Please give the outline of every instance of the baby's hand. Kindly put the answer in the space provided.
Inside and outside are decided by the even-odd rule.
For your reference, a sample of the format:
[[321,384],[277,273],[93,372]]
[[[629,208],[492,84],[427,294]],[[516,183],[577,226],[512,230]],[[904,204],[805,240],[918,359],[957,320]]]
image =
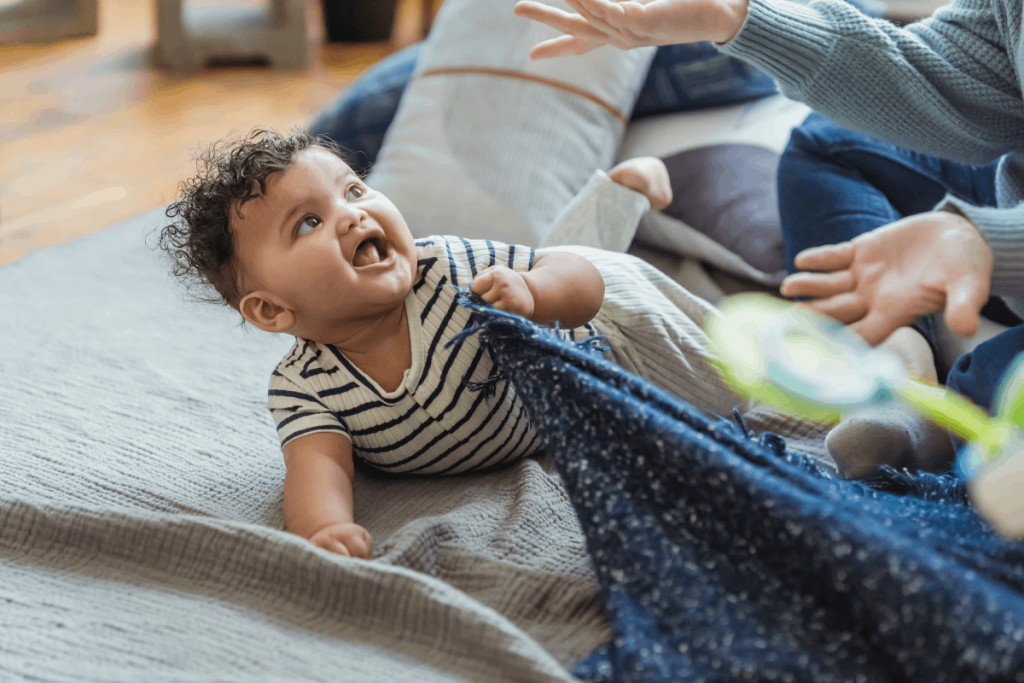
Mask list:
[[502,265],[495,265],[489,267],[478,274],[470,287],[471,291],[498,309],[531,319],[534,313],[535,305],[534,298],[522,274]]
[[638,157],[622,162],[607,172],[611,180],[617,183],[644,195],[649,199],[652,209],[660,211],[668,206],[672,202],[673,196],[670,178],[665,164],[659,159],[655,157]]
[[340,523],[330,525],[316,532],[309,540],[318,547],[343,556],[366,559],[370,558],[373,543],[370,534],[362,527],[353,523]]

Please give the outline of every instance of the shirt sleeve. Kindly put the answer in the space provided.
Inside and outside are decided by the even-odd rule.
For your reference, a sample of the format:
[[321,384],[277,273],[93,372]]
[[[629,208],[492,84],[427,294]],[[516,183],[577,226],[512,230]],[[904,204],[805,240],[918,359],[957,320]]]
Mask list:
[[522,245],[510,245],[491,240],[470,239],[453,236],[444,236],[436,239],[434,248],[444,250],[446,259],[449,265],[449,283],[459,286],[469,286],[477,274],[490,266],[499,264],[520,272],[527,272],[532,269],[536,258],[535,248]]
[[276,424],[281,447],[298,437],[318,432],[336,432],[351,438],[347,426],[325,406],[312,388],[299,383],[275,369],[270,381],[267,405]]
[[[456,237],[444,237],[445,247],[448,251],[450,260],[457,265],[458,270],[463,278],[467,275],[474,274],[492,265],[501,264],[519,272],[527,272],[532,269],[536,258],[536,249],[522,245],[510,245],[490,240],[479,240]],[[599,333],[591,322],[586,325],[572,329],[558,327],[555,332],[559,337],[571,341],[582,341]],[[467,285],[471,282],[470,278],[457,282]]]
[[786,96],[806,103],[835,122],[914,151],[973,164],[984,164],[1019,148],[1024,135],[1024,111],[1014,55],[1017,45],[1009,45],[1001,22],[1020,21],[1020,1],[1005,3],[1016,10],[1016,16],[1005,16],[1006,10],[992,0],[954,0],[929,18],[900,29],[883,19],[871,19],[843,0],[811,0],[805,4],[788,0],[750,0],[745,23],[731,41],[719,46],[720,51],[760,67],[775,78]]

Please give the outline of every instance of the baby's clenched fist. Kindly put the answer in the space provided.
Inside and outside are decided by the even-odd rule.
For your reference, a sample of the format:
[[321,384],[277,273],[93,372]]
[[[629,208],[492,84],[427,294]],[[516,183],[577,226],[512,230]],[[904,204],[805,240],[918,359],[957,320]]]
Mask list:
[[470,290],[492,305],[500,310],[519,315],[531,320],[535,309],[534,297],[522,274],[503,265],[494,265],[480,272],[473,281]]
[[365,559],[369,559],[371,555],[373,542],[369,533],[362,527],[354,523],[341,523],[330,525],[316,532],[309,540],[318,547],[343,556]]

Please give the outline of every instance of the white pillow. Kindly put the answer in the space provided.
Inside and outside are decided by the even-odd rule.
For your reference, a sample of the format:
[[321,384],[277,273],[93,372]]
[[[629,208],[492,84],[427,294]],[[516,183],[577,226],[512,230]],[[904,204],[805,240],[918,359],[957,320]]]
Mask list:
[[[560,211],[581,190],[594,171],[612,166],[630,113],[654,53],[654,48],[624,51],[604,46],[585,55],[532,62],[527,55],[534,44],[560,34],[547,26],[512,15],[516,0],[446,0],[438,15],[367,183],[389,197],[404,215],[414,235],[453,234],[535,246],[544,243]],[[571,11],[561,0],[549,0],[551,5]]]

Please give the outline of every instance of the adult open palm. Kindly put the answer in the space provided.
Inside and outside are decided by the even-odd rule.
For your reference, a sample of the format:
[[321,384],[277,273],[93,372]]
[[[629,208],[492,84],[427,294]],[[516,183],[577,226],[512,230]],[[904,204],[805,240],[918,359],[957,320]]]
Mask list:
[[746,15],[747,0],[627,0],[621,3],[610,0],[566,0],[576,15],[532,0],[522,0],[514,8],[515,15],[541,22],[561,31],[566,35],[539,43],[530,51],[530,58],[535,59],[582,54],[604,45],[610,45],[623,50],[646,46],[656,46],[705,41],[725,42],[732,38],[742,25]]
[[993,259],[991,249],[975,226],[962,216],[950,212],[936,211],[908,217],[859,236],[850,242],[808,249],[796,255],[795,266],[812,271],[791,275],[782,283],[781,292],[788,297],[811,297],[810,308],[847,324],[856,323],[855,329],[870,345],[881,343],[896,329],[908,325],[922,315],[944,312],[947,326],[960,335],[970,337],[977,333],[980,311],[988,299]]

